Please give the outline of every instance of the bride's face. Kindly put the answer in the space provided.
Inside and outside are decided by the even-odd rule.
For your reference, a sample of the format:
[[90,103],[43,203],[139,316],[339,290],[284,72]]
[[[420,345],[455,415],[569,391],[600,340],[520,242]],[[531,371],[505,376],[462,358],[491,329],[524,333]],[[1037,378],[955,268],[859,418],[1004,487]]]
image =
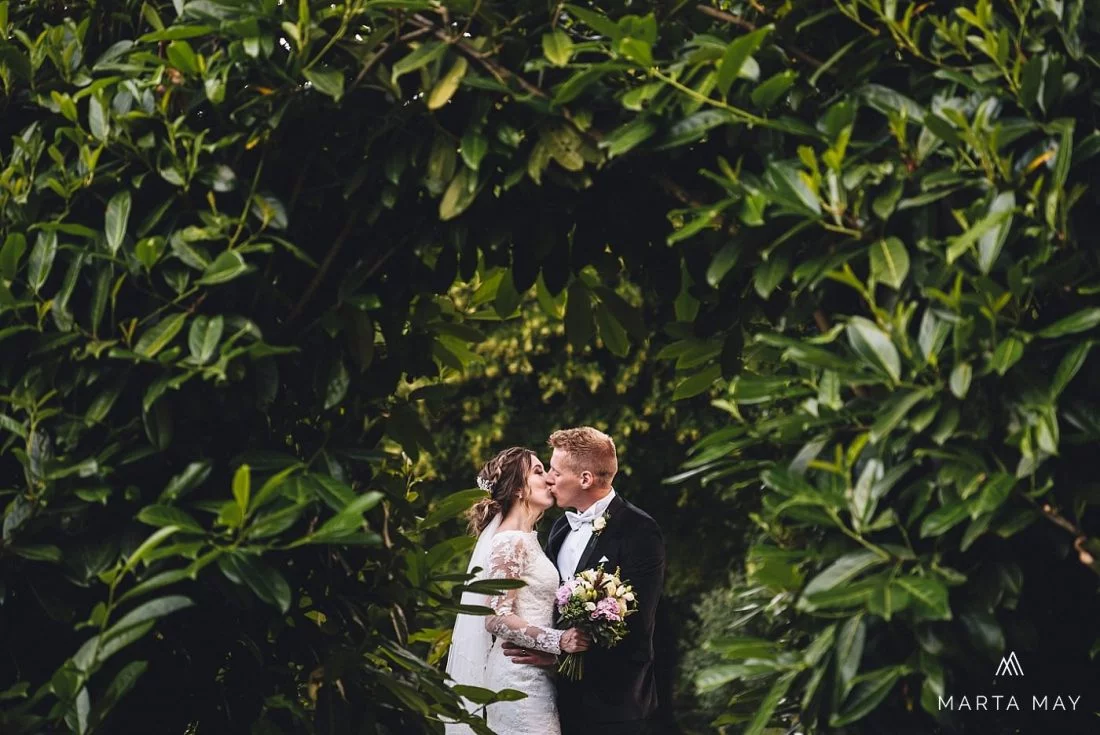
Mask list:
[[551,492],[551,485],[542,462],[537,458],[533,458],[532,466],[527,475],[528,500],[531,507],[543,512],[554,505],[554,498]]

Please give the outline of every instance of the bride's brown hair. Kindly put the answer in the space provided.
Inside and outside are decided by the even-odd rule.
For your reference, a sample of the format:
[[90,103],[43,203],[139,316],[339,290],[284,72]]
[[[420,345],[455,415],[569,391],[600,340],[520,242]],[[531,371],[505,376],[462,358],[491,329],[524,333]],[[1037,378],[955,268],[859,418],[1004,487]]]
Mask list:
[[[511,447],[498,453],[483,466],[478,474],[479,486],[488,487],[488,494],[466,512],[466,517],[469,522],[468,529],[471,535],[479,535],[498,512],[505,517],[517,500],[516,490],[527,490],[527,476],[533,466],[536,455],[532,450],[524,447]],[[522,502],[528,503],[527,493],[523,492]]]

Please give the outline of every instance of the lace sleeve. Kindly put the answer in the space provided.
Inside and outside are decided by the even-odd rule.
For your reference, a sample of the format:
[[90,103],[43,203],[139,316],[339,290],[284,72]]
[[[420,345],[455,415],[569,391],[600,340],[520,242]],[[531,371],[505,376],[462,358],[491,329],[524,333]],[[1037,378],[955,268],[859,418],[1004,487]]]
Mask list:
[[[535,649],[557,655],[561,653],[559,642],[564,631],[542,628],[528,624],[516,611],[517,590],[511,589],[490,597],[487,604],[496,614],[486,617],[485,628],[494,636],[510,641],[526,648]],[[529,558],[529,550],[526,545],[526,539],[519,535],[511,533],[495,537],[491,549],[487,579],[521,579],[526,569]]]

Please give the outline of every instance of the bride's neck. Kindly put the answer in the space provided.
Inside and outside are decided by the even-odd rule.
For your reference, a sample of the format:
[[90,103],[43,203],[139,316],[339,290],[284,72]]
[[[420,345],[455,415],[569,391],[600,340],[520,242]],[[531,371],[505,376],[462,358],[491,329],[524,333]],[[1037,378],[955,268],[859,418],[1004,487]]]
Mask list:
[[537,519],[535,515],[529,514],[522,506],[517,506],[512,508],[506,516],[502,519],[499,530],[515,530],[525,532],[530,532],[534,530],[534,526]]

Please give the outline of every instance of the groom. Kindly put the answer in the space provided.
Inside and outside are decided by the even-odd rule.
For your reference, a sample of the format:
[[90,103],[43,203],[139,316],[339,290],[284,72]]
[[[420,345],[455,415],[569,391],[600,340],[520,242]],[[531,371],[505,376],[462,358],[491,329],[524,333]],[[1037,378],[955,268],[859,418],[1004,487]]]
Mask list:
[[[653,518],[618,495],[611,484],[618,468],[614,441],[607,435],[589,426],[555,431],[548,440],[553,452],[546,478],[559,506],[577,508],[558,519],[550,531],[547,554],[556,565],[563,580],[572,578],[577,572],[601,565],[610,572],[619,567],[622,580],[633,585],[638,601],[638,611],[627,618],[629,633],[617,646],[609,649],[593,648],[584,654],[584,676],[579,682],[558,678],[558,706],[563,735],[580,735],[597,731],[602,735],[639,735],[652,730],[652,716],[657,707],[653,638],[655,614],[663,586],[665,567],[664,545],[660,530]],[[554,665],[557,658],[505,644],[505,652],[517,664]]]

